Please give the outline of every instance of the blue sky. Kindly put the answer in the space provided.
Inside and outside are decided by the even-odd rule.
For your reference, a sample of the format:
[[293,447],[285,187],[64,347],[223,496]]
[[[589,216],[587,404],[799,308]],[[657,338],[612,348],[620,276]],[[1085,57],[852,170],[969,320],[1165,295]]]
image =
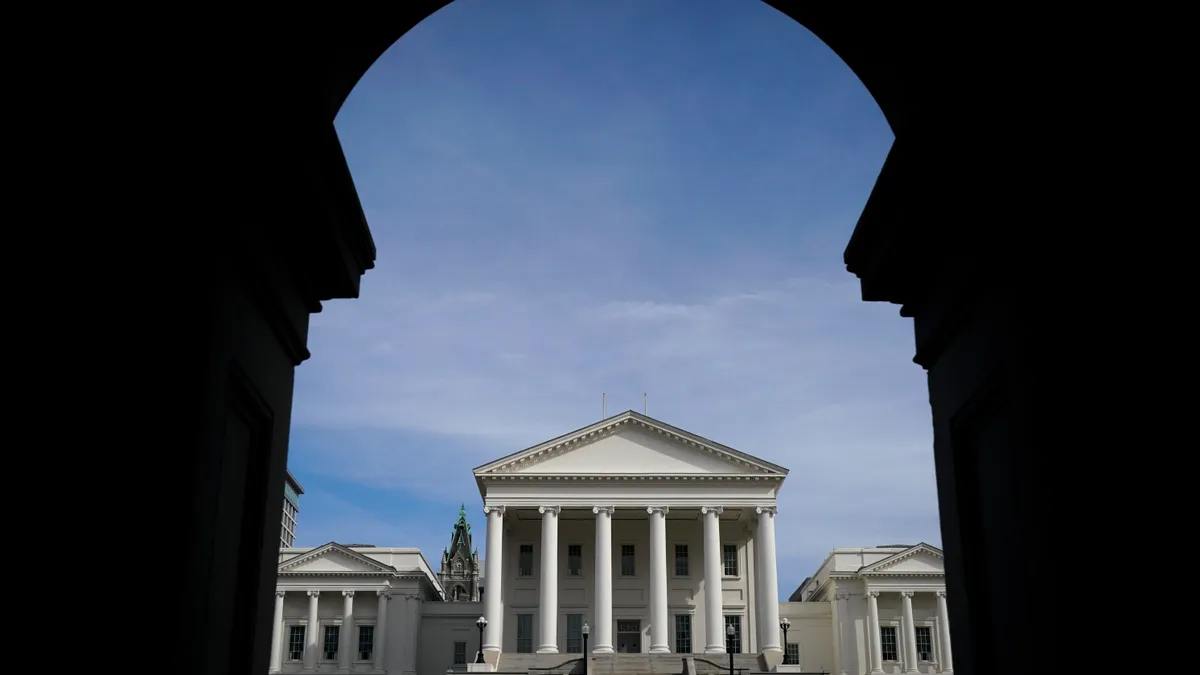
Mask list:
[[781,590],[786,597],[834,547],[939,540],[928,406],[923,371],[912,363],[912,325],[893,306],[863,303],[840,257],[893,139],[879,108],[852,72],[810,32],[764,4],[750,0],[456,1],[413,29],[376,62],[351,95],[335,121],[378,247],[378,267],[365,275],[359,300],[330,302],[311,322],[311,359],[298,369],[289,466],[304,486],[297,544],[350,543],[420,547],[435,565],[463,501],[477,533],[485,528],[471,467],[600,419],[602,392],[607,392],[609,414],[640,406],[648,391],[650,415],[790,468],[777,526]]

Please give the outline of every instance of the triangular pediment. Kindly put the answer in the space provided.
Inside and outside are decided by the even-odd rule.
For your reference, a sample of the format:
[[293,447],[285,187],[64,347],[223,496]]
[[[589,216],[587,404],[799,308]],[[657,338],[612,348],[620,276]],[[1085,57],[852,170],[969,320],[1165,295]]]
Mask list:
[[886,575],[893,574],[944,574],[944,557],[941,549],[922,543],[859,569],[861,574],[869,574]]
[[788,471],[782,467],[634,412],[627,412],[540,444],[475,469],[475,475],[481,477],[498,474],[567,475],[614,475],[627,474],[677,476],[706,475],[751,475],[785,477]]
[[278,568],[279,573],[300,574],[391,574],[397,571],[392,567],[381,563],[336,543],[330,543],[282,562]]

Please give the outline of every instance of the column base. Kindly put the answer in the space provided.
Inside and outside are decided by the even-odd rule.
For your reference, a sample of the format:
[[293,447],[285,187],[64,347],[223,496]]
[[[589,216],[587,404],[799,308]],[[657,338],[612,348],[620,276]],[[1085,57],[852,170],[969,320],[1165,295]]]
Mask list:
[[545,645],[538,648],[536,653],[541,654],[555,654],[559,653],[558,647],[555,645]]
[[880,668],[875,668],[870,671],[870,675],[882,675],[886,672]]
[[725,654],[726,651],[725,647],[713,647],[709,647],[705,647],[704,654]]
[[485,663],[491,665],[494,669],[498,664],[502,650],[499,646],[489,645],[485,645],[482,649]]
[[762,657],[769,672],[782,664],[784,660],[784,653],[783,649],[777,646],[768,646],[762,650]]
[[648,653],[657,654],[668,653],[672,652],[668,646],[651,646]]
[[613,654],[615,649],[611,646],[598,646],[592,650],[592,654]]

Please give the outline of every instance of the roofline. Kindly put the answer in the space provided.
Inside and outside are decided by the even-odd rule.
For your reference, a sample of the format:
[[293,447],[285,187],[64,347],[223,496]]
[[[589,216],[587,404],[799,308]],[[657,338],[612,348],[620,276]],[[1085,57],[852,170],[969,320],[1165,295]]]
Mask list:
[[[367,558],[373,562],[382,566],[391,568],[396,574],[406,574],[414,572],[421,572],[434,591],[444,599],[445,591],[422,552],[419,548],[407,547],[400,548],[392,547],[350,547],[334,542],[328,542],[320,546],[304,548],[286,548],[280,549],[280,553],[296,553],[297,555],[287,560],[279,562],[278,567],[286,564],[298,557],[311,552],[331,546],[347,550]],[[402,570],[373,559],[366,555],[366,551],[385,553],[392,553],[417,554],[419,564],[417,570]]]
[[490,467],[501,465],[523,454],[543,446],[552,446],[595,427],[610,424],[622,418],[633,419],[660,427],[667,431],[713,447],[734,456],[753,463],[762,465],[780,473],[785,478],[789,473],[789,469],[691,432],[682,429],[630,409],[579,428],[551,439],[537,443],[474,468],[471,472],[479,478],[479,472]]
[[922,548],[926,548],[935,551],[944,557],[944,551],[940,548],[922,541],[912,546],[900,550],[892,549],[881,549],[887,551],[895,551],[892,555],[866,565],[861,566],[856,572],[860,574],[873,571],[868,569],[878,566],[896,557],[916,550]]
[[285,469],[285,477],[288,483],[292,484],[291,485],[298,495],[306,493],[299,483],[292,474],[289,469]]

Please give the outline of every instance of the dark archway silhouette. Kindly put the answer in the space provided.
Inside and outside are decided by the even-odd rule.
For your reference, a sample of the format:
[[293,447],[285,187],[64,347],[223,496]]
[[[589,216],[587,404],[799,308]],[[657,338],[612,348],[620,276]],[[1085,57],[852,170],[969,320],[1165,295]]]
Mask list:
[[[306,357],[307,318],[327,300],[357,297],[361,277],[374,263],[375,249],[332,123],[350,90],[380,54],[413,26],[447,3],[440,0],[378,9],[322,9],[272,17],[269,27],[236,18],[175,38],[180,78],[189,89],[190,117],[204,117],[209,126],[182,125],[157,142],[178,141],[181,168],[207,162],[220,168],[219,179],[179,198],[180,209],[203,209],[205,230],[172,268],[178,324],[204,340],[204,349],[180,357],[179,379],[192,398],[179,403],[178,431],[185,472],[191,479],[186,494],[187,542],[177,635],[183,636],[184,671],[200,673],[266,673],[294,370]],[[1031,538],[1050,499],[1036,489],[1039,476],[1032,426],[1032,375],[1026,364],[1022,311],[992,259],[948,236],[951,216],[934,209],[930,190],[916,191],[914,153],[929,148],[913,131],[913,119],[939,117],[941,102],[910,94],[932,76],[913,54],[932,50],[931,38],[892,5],[861,7],[843,3],[774,1],[770,4],[807,27],[844,60],[876,99],[896,139],[844,255],[847,268],[861,279],[863,300],[895,303],[915,322],[916,360],[929,371],[937,479],[957,672],[989,673],[1005,664],[1034,664],[1033,639],[1050,634],[1051,612],[1029,612],[1028,593],[1038,546]]]

